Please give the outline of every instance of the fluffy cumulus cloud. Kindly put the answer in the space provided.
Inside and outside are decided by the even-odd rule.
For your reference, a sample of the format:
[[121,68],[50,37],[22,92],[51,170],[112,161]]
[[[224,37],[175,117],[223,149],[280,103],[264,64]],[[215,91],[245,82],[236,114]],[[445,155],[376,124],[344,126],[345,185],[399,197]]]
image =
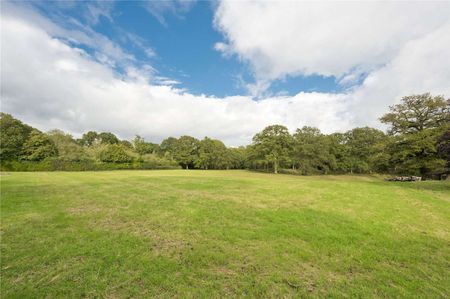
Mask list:
[[347,98],[348,107],[344,108],[353,124],[379,126],[377,119],[388,107],[398,101],[402,96],[414,93],[428,92],[450,96],[450,44],[449,1],[443,1],[348,1],[278,1],[249,1],[245,2],[221,1],[217,8],[214,21],[216,28],[224,34],[224,40],[216,44],[215,49],[222,52],[226,58],[235,55],[250,65],[255,81],[246,85],[253,95],[263,94],[273,81],[296,75],[312,75],[333,76],[347,90],[341,95]]
[[[428,91],[449,96],[450,71],[449,66],[448,3],[426,4],[413,2],[406,5],[399,3],[383,5],[372,2],[368,4],[319,4],[315,6],[308,2],[291,3],[261,2],[220,2],[217,8],[215,24],[224,34],[225,40],[214,48],[228,55],[237,55],[252,66],[257,80],[253,88],[266,87],[273,80],[286,76],[315,74],[332,75],[351,85],[361,73],[368,74],[364,81],[341,93],[300,93],[296,95],[269,97],[255,101],[249,96],[217,97],[192,94],[182,89],[171,79],[158,76],[151,66],[139,66],[134,57],[104,37],[85,28],[74,30],[66,29],[29,10],[12,5],[5,5],[2,10],[1,27],[1,109],[43,130],[60,128],[78,135],[88,130],[111,131],[123,138],[132,138],[136,133],[154,141],[159,141],[166,137],[187,134],[200,138],[207,136],[223,139],[228,145],[247,144],[254,134],[269,124],[284,124],[292,130],[303,125],[317,126],[325,132],[342,131],[358,125],[378,125],[376,118],[403,95]],[[87,53],[79,44],[89,44],[95,51]],[[118,73],[115,68],[118,63],[126,71]]]
[[[254,134],[269,124],[282,123],[293,129],[304,124],[316,125],[327,131],[349,127],[349,123],[344,120],[346,100],[342,95],[311,93],[301,93],[293,97],[270,98],[254,102],[250,97],[240,96],[221,98],[194,95],[168,85],[153,83],[151,72],[130,66],[125,74],[118,75],[108,63],[102,63],[80,49],[52,36],[50,28],[54,31],[62,30],[54,24],[41,26],[31,18],[18,17],[17,12],[4,11],[2,17],[1,41],[2,45],[2,65],[1,69],[2,111],[9,112],[41,129],[60,128],[78,135],[90,129],[101,131],[105,130],[117,133],[123,138],[131,138],[136,133],[158,142],[167,136],[192,135],[200,138],[206,135],[224,140],[229,145],[247,144]],[[323,108],[319,114],[314,111],[318,105]]]
[[226,43],[220,42],[215,47],[226,54],[236,54],[242,59],[250,63],[258,80],[269,80],[278,79],[288,75],[307,75],[316,74],[326,76],[334,76],[345,80],[359,73],[369,72],[384,65],[396,57],[403,48],[411,41],[422,37],[446,25],[448,29],[449,11],[448,2],[398,1],[394,2],[378,1],[301,1],[248,1],[236,3],[235,1],[221,1],[215,15],[215,25],[226,36]]
[[359,124],[365,123],[372,126],[377,126],[378,124],[376,116],[381,115],[389,105],[396,103],[402,96],[413,94],[428,92],[437,95],[443,95],[450,98],[450,42],[449,25],[448,23],[432,31],[417,39],[412,40],[405,45],[393,59],[389,61],[386,65],[370,73],[360,86],[353,88],[349,94],[352,98],[352,105],[348,108],[352,113],[354,123]]

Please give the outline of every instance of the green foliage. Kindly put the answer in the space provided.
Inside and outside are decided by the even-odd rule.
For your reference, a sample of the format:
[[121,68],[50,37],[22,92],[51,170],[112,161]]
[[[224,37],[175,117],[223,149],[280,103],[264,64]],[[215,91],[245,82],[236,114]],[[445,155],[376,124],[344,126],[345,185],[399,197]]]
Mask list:
[[146,154],[139,157],[139,163],[140,161],[143,165],[147,165],[150,168],[154,169],[163,168],[179,168],[179,166],[177,162],[171,159],[163,158],[165,157],[160,157],[154,154]]
[[245,169],[247,166],[248,157],[247,156],[247,151],[246,147],[240,146],[241,147],[233,148],[227,148],[229,160],[229,168],[232,169]]
[[120,140],[113,134],[109,132],[103,132],[97,135],[99,136],[97,137],[100,141],[101,144],[119,144]]
[[[390,126],[388,136],[379,130],[367,127],[355,128],[344,133],[322,134],[319,129],[307,126],[297,129],[292,137],[285,126],[278,125],[268,126],[254,136],[252,144],[246,147],[228,148],[219,140],[206,137],[200,141],[191,136],[170,137],[162,141],[160,145],[148,142],[138,135],[132,141],[120,140],[112,133],[89,131],[76,141],[69,134],[56,130],[43,134],[27,125],[7,114],[1,113],[1,161],[40,161],[38,168],[47,169],[71,168],[71,166],[58,167],[59,163],[74,162],[75,168],[91,169],[98,166],[85,166],[109,163],[128,165],[119,167],[136,167],[130,165],[135,163],[148,164],[153,168],[178,165],[184,168],[219,169],[238,169],[247,168],[260,171],[268,171],[299,174],[364,173],[388,173],[438,178],[450,173],[449,137],[450,133],[450,100],[445,101],[442,96],[434,97],[428,94],[405,96],[401,103],[390,107],[391,111],[381,117],[381,121]],[[55,164],[44,166],[50,156]]]
[[199,142],[196,138],[189,136],[181,136],[175,144],[175,152],[173,153],[173,157],[182,167],[187,169],[189,168],[193,168],[198,156],[198,152]]
[[157,151],[157,144],[150,143],[145,141],[144,138],[143,138],[138,135],[137,134],[132,143],[133,146],[135,151],[140,155],[142,155],[154,153]]
[[198,156],[195,162],[195,166],[199,168],[206,169],[224,169],[229,168],[229,157],[228,152],[226,147],[220,140],[216,140],[206,137],[198,143]]
[[330,141],[326,136],[321,133],[319,129],[305,126],[301,129],[297,129],[296,133],[293,135],[294,143],[292,157],[293,166],[299,170],[303,174],[325,173],[326,174],[336,169],[336,164],[335,157],[330,152]]
[[84,134],[83,134],[81,139],[80,139],[79,143],[84,146],[92,146],[99,143],[104,144],[119,144],[120,140],[113,134],[109,132],[104,132],[100,133],[100,134],[94,131],[90,131]]
[[446,160],[447,176],[448,178],[450,174],[450,127],[449,127],[444,130],[444,132],[441,136],[438,141],[438,153],[441,158]]
[[108,144],[99,154],[99,160],[103,162],[122,163],[124,163],[131,162],[133,159],[126,151],[124,147],[120,145],[114,144]]
[[0,156],[2,161],[9,160],[17,160],[23,151],[23,145],[27,140],[33,128],[25,124],[11,116],[10,114],[0,113]]
[[445,168],[446,160],[438,156],[437,142],[440,136],[442,136],[442,131],[438,129],[429,129],[414,133],[395,136],[393,141],[390,145],[388,149],[391,155],[390,163],[393,167],[392,172],[405,175],[419,175],[427,177],[431,177],[445,172]]
[[130,163],[109,163],[97,162],[92,160],[76,161],[67,161],[56,158],[47,158],[41,161],[7,161],[2,163],[0,170],[3,171],[78,171],[97,171],[114,170],[133,169],[137,170],[152,169],[178,169],[180,168],[176,162],[167,160],[162,158],[155,157],[154,159],[149,159],[145,161],[138,161]]
[[350,173],[352,164],[350,153],[350,149],[346,142],[347,142],[346,134],[342,133],[334,133],[327,136],[328,141],[330,144],[330,154],[335,157],[336,165],[336,173]]
[[254,155],[260,159],[269,163],[273,166],[273,172],[277,174],[280,164],[289,160],[289,156],[292,146],[292,137],[285,126],[277,125],[273,125],[265,128],[262,132],[258,133],[253,137],[253,141],[252,150]]
[[70,134],[66,134],[60,130],[53,130],[48,132],[48,136],[56,146],[58,153],[58,159],[66,161],[82,161],[88,159],[88,157],[84,150],[73,138]]
[[162,141],[159,147],[158,151],[159,155],[167,157],[171,159],[175,158],[174,157],[174,155],[177,150],[177,145],[178,141],[176,138],[172,137],[168,137],[168,138]]
[[129,149],[133,149],[133,144],[130,142],[126,140],[122,140],[118,143],[121,145],[125,148]]
[[402,103],[390,107],[391,111],[380,118],[381,122],[390,125],[389,134],[407,134],[416,133],[426,129],[433,129],[449,123],[450,121],[450,111],[449,102],[445,100],[443,96],[432,96],[428,93],[408,96],[402,98]]
[[81,145],[86,146],[92,146],[98,139],[98,133],[94,131],[90,131],[82,135],[82,137],[79,142]]
[[20,158],[21,160],[34,161],[40,161],[45,159],[45,158],[57,156],[58,151],[53,141],[49,137],[49,136],[40,132],[36,130],[33,130],[30,135],[26,142],[24,143],[23,148],[23,152]]
[[378,159],[381,158],[380,153],[384,150],[382,145],[386,143],[387,139],[386,135],[381,131],[373,128],[365,127],[353,129],[345,133],[346,145],[347,145],[349,158],[348,160],[350,168],[350,172],[363,173],[367,173],[376,168],[382,168],[381,164],[379,165]]
[[450,121],[450,101],[445,101],[442,96],[434,97],[427,93],[420,95],[414,95],[403,98],[401,104],[390,107],[391,112],[384,115],[380,120],[384,123],[390,124],[389,134],[396,135],[387,149],[391,156],[390,161],[392,171],[396,173],[407,174],[414,174],[427,177],[439,175],[446,172],[445,165],[448,162],[438,154],[439,141],[443,134],[448,130]]

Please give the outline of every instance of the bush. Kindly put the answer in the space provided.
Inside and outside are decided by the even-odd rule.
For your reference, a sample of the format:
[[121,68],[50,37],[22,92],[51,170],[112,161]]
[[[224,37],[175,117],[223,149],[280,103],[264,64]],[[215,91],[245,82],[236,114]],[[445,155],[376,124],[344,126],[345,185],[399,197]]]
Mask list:
[[148,162],[112,163],[96,162],[92,160],[78,161],[66,161],[56,158],[48,158],[42,161],[5,161],[1,163],[0,168],[1,171],[94,171],[136,169],[136,170],[141,169],[141,170],[148,169],[176,169],[180,168],[177,164],[161,158],[159,161]]
[[125,150],[121,145],[111,144],[112,145],[108,145],[105,149],[100,152],[99,158],[101,162],[126,163],[130,163],[129,162],[133,161],[133,159]]

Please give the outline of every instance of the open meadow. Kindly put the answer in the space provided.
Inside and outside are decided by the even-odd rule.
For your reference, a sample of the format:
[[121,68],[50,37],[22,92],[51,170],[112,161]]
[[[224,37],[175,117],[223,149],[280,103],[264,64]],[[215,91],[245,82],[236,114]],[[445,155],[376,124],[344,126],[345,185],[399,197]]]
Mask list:
[[299,176],[277,175],[244,171],[156,170],[149,171],[1,173],[1,298],[39,298],[100,297],[111,298],[174,297],[351,297],[421,297],[450,298],[450,183],[434,181],[401,183],[384,181],[377,176]]

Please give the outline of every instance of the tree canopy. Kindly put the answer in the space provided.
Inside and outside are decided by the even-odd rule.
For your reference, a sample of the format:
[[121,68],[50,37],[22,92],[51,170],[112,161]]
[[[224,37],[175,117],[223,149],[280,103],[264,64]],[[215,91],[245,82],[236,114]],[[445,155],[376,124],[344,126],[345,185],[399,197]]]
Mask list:
[[448,129],[450,122],[450,101],[446,100],[441,96],[432,97],[428,92],[424,94],[407,96],[403,98],[401,103],[390,107],[390,112],[379,119],[383,122],[390,125],[389,134],[394,135],[386,150],[391,155],[390,164],[395,166],[395,171],[425,176],[430,176],[445,172],[445,166],[448,162],[439,153],[439,141]]
[[438,177],[450,173],[450,102],[441,96],[433,96],[429,93],[404,97],[399,104],[390,107],[390,111],[379,119],[388,126],[387,134],[375,128],[365,127],[354,128],[346,132],[324,134],[317,127],[305,126],[297,129],[291,134],[286,126],[278,125],[270,125],[254,135],[251,145],[236,147],[227,147],[222,141],[208,137],[199,140],[193,136],[168,137],[159,144],[147,141],[137,134],[132,141],[122,140],[111,132],[88,131],[76,140],[70,135],[58,130],[53,130],[46,133],[41,132],[5,113],[0,113],[1,161],[23,161],[36,162],[50,159],[75,163],[90,161],[97,163],[146,163],[155,167],[159,165],[178,165],[183,168],[216,169],[244,169],[301,174],[358,173],[389,173],[405,175],[420,175],[424,177]]
[[0,113],[0,139],[1,143],[0,150],[0,156],[2,160],[17,160],[23,152],[23,147],[25,143],[29,138],[33,128],[12,117],[10,114]]
[[23,146],[23,152],[20,158],[21,160],[38,161],[44,160],[45,158],[52,157],[56,156],[58,153],[57,149],[53,141],[49,137],[49,136],[37,130],[33,130],[30,134],[29,138],[26,141]]
[[278,173],[278,169],[281,163],[289,160],[289,154],[291,150],[292,146],[292,137],[289,133],[288,129],[284,126],[280,125],[272,125],[267,127],[261,132],[256,134],[253,138],[253,147],[256,155],[262,158],[273,165],[274,173]]
[[402,98],[402,103],[389,107],[391,111],[380,118],[381,122],[390,125],[389,134],[401,134],[416,133],[428,129],[436,128],[449,123],[450,121],[450,111],[449,100],[446,101],[443,96],[433,96],[426,92],[425,94],[406,96]]

